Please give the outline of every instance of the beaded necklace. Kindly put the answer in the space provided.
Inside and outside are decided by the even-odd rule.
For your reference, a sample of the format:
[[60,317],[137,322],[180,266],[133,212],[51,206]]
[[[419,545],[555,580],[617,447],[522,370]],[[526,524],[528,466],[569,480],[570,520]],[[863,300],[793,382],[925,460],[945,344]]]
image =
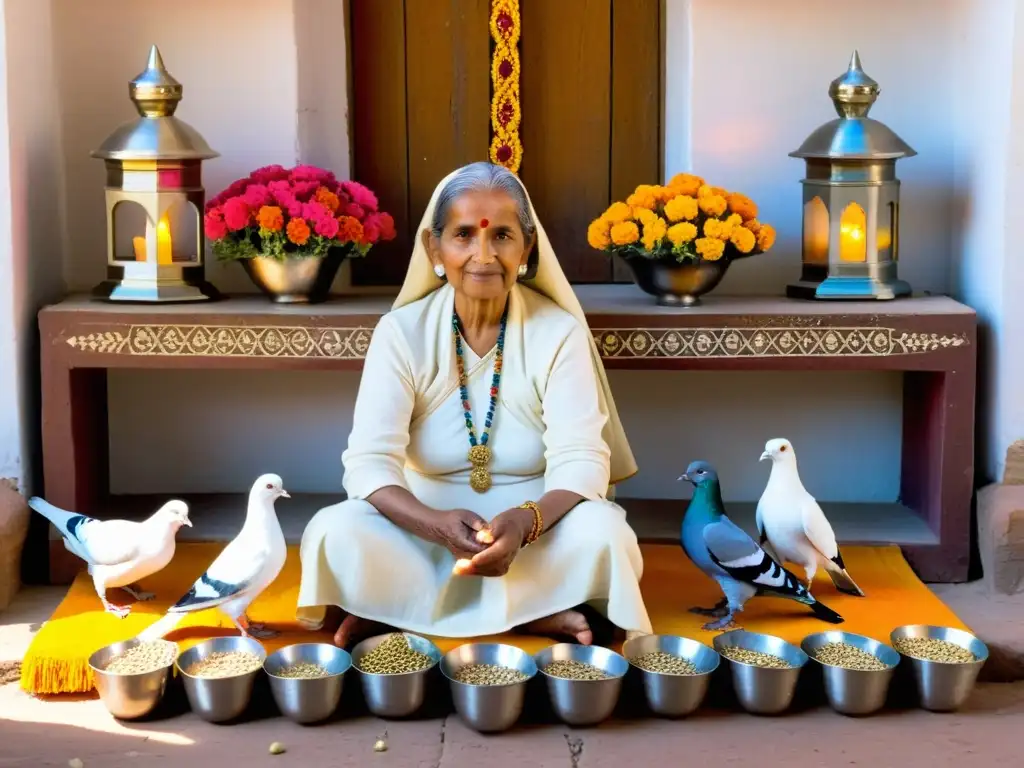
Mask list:
[[460,393],[470,445],[468,458],[472,466],[470,474],[470,487],[478,493],[486,492],[492,485],[491,473],[487,468],[493,456],[488,444],[490,431],[497,402],[502,369],[503,351],[508,312],[507,303],[501,318],[490,390],[490,397],[483,430],[478,441],[474,431],[471,407],[469,402],[468,383],[463,355],[461,324],[453,308],[452,327],[455,349]]

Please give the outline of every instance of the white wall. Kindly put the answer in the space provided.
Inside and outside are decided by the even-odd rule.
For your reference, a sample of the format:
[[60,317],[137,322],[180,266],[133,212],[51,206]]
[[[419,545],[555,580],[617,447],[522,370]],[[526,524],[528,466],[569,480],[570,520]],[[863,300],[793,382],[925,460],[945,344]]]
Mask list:
[[0,24],[0,135],[9,139],[0,145],[0,478],[13,479],[19,487],[31,489],[39,428],[38,341],[34,315],[43,304],[59,299],[64,290],[61,256],[64,250],[64,206],[66,199],[62,182],[60,116],[51,42],[53,38],[49,2],[4,2]]
[[[799,273],[800,162],[787,156],[814,128],[834,115],[826,92],[830,80],[843,72],[853,47],[859,48],[866,71],[883,86],[872,116],[885,121],[920,153],[897,167],[904,182],[901,274],[919,290],[947,291],[959,256],[960,190],[966,182],[969,156],[985,167],[985,147],[1006,127],[968,119],[971,107],[989,104],[983,87],[959,91],[966,60],[976,75],[1010,66],[1004,47],[988,46],[986,34],[1000,28],[999,0],[866,0],[858,4],[779,0],[668,0],[667,172],[688,168],[753,196],[781,235],[773,255],[737,264],[718,293],[780,292]],[[172,5],[119,0],[52,0],[66,182],[68,279],[74,289],[88,289],[103,276],[102,163],[87,155],[120,121],[132,117],[126,82],[143,67],[149,44],[159,43],[168,68],[186,87],[179,114],[223,154],[204,171],[210,194],[261,164],[305,160],[347,172],[347,131],[341,0],[180,0]],[[621,492],[637,496],[680,495],[674,479],[689,460],[703,456],[723,468],[729,498],[755,498],[765,477],[755,460],[765,439],[782,434],[795,440],[812,490],[828,500],[893,499],[898,488],[901,421],[899,377],[878,375],[659,373],[613,373],[612,382],[642,470]],[[116,491],[239,490],[266,469],[281,472],[295,490],[337,490],[357,377],[350,374],[118,373],[110,377],[112,481]],[[219,287],[230,291],[251,289],[239,270],[212,265],[208,274]],[[987,278],[968,290],[987,301],[984,287],[999,284]],[[976,249],[1003,253],[994,236]],[[968,21],[978,24],[973,38],[960,32]],[[154,438],[160,449],[142,448]]]

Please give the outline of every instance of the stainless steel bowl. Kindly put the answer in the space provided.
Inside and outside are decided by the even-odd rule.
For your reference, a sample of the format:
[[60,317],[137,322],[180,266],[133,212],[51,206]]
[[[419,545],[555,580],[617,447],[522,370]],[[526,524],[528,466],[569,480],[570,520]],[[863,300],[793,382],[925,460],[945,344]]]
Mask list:
[[249,652],[259,657],[261,664],[266,658],[266,652],[262,645],[254,639],[240,636],[223,636],[204,641],[181,653],[177,658],[176,666],[182,677],[187,698],[192,709],[200,718],[209,722],[222,722],[234,719],[245,711],[250,701],[255,680],[262,670],[257,666],[253,671],[239,675],[221,678],[208,678],[189,675],[186,671],[191,665],[215,653],[232,652]]
[[726,632],[715,637],[713,641],[715,650],[724,656],[723,650],[732,647],[778,656],[792,666],[783,669],[760,667],[726,658],[729,662],[734,690],[742,707],[749,712],[756,714],[778,714],[787,709],[793,701],[801,670],[808,661],[808,655],[796,646],[776,636],[740,630]]
[[[838,630],[832,630],[809,635],[802,641],[801,648],[822,670],[825,693],[831,707],[842,714],[851,715],[866,715],[876,712],[884,706],[892,678],[901,656],[892,648],[870,637]],[[829,643],[847,644],[872,655],[887,667],[882,670],[862,670],[850,669],[825,663],[818,660],[814,654]]]
[[[327,643],[304,643],[287,646],[273,653],[264,661],[263,668],[268,676],[272,695],[280,711],[291,720],[304,724],[318,722],[329,718],[337,709],[343,689],[344,675],[352,665],[352,658],[348,652]],[[317,678],[301,678],[283,677],[279,674],[287,668],[300,663],[316,664],[328,671],[328,676]]]
[[[504,731],[511,727],[521,716],[528,681],[537,674],[537,666],[532,657],[524,651],[514,646],[494,643],[468,643],[453,649],[442,658],[440,668],[443,675],[449,680],[455,709],[462,719],[474,730],[483,733]],[[475,685],[458,682],[452,677],[458,670],[470,664],[487,664],[515,668],[527,676],[524,681],[503,685]]]
[[645,697],[649,708],[657,715],[669,717],[681,717],[692,713],[702,704],[707,693],[712,673],[720,666],[720,656],[716,651],[704,644],[690,638],[672,635],[642,635],[629,640],[623,645],[623,656],[630,662],[646,654],[659,651],[683,658],[693,664],[699,672],[693,675],[682,675],[652,672],[635,667],[642,675]]
[[353,664],[360,674],[362,690],[369,710],[377,716],[397,718],[409,716],[421,707],[425,699],[429,672],[436,667],[441,658],[441,652],[435,644],[423,637],[409,633],[403,633],[413,650],[431,657],[432,664],[424,669],[406,673],[388,674],[369,673],[362,670],[359,665],[362,658],[394,633],[387,633],[363,640],[353,648],[351,656]]
[[[534,661],[539,672],[544,675],[550,700],[557,716],[565,723],[576,726],[594,725],[608,718],[614,710],[619,698],[623,678],[629,668],[629,663],[624,657],[607,648],[569,643],[560,643],[547,648],[534,655]],[[599,680],[576,680],[557,677],[545,672],[545,667],[555,661],[571,661],[593,665],[610,677]]]
[[918,691],[921,707],[931,711],[954,711],[963,705],[972,691],[981,670],[989,655],[988,647],[973,634],[960,629],[927,625],[906,625],[894,629],[890,635],[890,643],[896,649],[900,640],[906,638],[934,638],[955,644],[971,652],[977,659],[973,662],[961,663],[932,661],[903,654],[911,663]]
[[135,674],[107,672],[104,668],[113,658],[140,644],[137,638],[111,644],[99,649],[89,656],[88,663],[93,673],[95,687],[107,710],[116,718],[126,720],[136,719],[150,714],[163,698],[170,671],[174,663],[177,647],[173,642],[161,640],[174,648],[174,653],[169,654],[170,660],[165,666],[153,671]]

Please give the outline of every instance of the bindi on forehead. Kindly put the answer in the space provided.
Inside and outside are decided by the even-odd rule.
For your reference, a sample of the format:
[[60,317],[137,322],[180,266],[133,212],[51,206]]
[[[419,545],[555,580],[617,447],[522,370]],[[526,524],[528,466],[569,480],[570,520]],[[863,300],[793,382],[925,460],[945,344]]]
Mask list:
[[482,218],[480,221],[480,227],[484,229],[486,229],[488,226],[490,222],[487,218]]

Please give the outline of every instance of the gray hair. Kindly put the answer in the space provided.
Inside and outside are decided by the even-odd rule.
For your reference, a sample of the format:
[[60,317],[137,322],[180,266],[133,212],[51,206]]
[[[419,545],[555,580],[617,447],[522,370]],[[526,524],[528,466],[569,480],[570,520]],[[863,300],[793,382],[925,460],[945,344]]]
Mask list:
[[431,225],[431,233],[440,239],[452,205],[464,193],[477,191],[502,191],[509,195],[516,203],[518,217],[525,238],[529,243],[536,230],[525,191],[517,177],[504,167],[485,161],[479,161],[462,167],[448,182],[439,194]]

